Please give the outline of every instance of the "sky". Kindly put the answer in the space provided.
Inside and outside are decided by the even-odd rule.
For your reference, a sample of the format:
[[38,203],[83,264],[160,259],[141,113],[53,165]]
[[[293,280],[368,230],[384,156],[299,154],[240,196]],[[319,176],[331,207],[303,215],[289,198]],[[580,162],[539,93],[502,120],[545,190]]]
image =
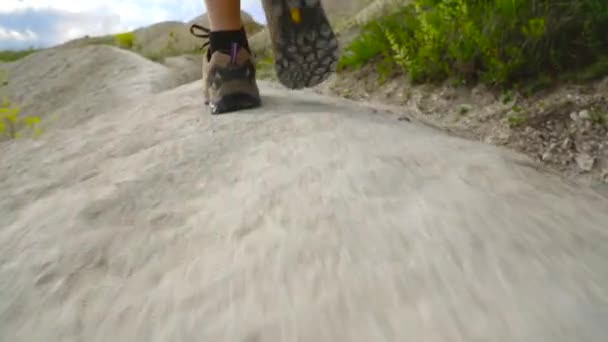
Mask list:
[[[0,0],[0,50],[11,49],[24,49],[30,47],[46,47],[62,43],[69,40],[87,35],[94,36],[122,32],[149,25],[160,21],[171,20],[187,21],[205,12],[204,0]],[[262,8],[261,0],[241,0],[241,8],[254,16],[258,22],[265,22]]]

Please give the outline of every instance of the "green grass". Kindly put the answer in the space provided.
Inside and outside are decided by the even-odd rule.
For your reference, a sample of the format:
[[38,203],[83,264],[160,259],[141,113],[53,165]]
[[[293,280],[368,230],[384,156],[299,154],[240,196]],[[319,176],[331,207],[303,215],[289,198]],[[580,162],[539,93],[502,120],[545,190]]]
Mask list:
[[566,81],[574,81],[579,82],[592,81],[600,79],[608,74],[608,56],[601,56],[593,63],[587,66],[577,70],[570,71],[561,75],[559,79]]
[[507,121],[510,127],[513,128],[521,126],[526,123],[527,119],[523,116],[518,114],[514,114],[507,117]]
[[265,57],[261,58],[256,58],[256,77],[259,79],[272,80],[276,80],[276,76],[274,66],[274,61],[272,57]]
[[0,69],[0,142],[3,138],[8,139],[16,139],[22,137],[25,129],[30,132],[32,137],[37,137],[43,132],[39,126],[40,122],[40,118],[36,116],[26,116],[21,113],[21,109],[10,101],[5,93],[5,89],[8,84],[8,79],[6,71]]
[[88,35],[81,44],[88,45],[116,45],[117,43],[117,38],[114,36],[107,35],[109,36],[90,37]]
[[117,46],[127,49],[131,49],[133,46],[134,36],[132,32],[127,32],[123,33],[115,34],[114,37]]
[[402,70],[413,83],[440,81],[451,78],[473,83],[481,82],[508,88],[534,81],[534,85],[528,88],[534,91],[560,79],[585,80],[597,78],[608,74],[608,0],[485,0],[413,0],[411,4],[402,7],[393,13],[366,24],[357,38],[347,47],[339,63],[340,68],[357,67],[379,58]]
[[170,43],[163,49],[158,51],[150,52],[143,52],[134,50],[142,56],[152,61],[159,63],[164,63],[165,59],[167,58],[186,55],[201,55],[205,52],[197,49],[190,51],[181,50],[177,49]]
[[590,118],[593,123],[597,125],[606,126],[608,126],[608,113],[600,111],[594,110],[593,110],[588,114],[590,114]]
[[18,60],[31,54],[39,50],[31,48],[30,49],[24,50],[4,50],[0,51],[0,61],[3,62],[10,62]]

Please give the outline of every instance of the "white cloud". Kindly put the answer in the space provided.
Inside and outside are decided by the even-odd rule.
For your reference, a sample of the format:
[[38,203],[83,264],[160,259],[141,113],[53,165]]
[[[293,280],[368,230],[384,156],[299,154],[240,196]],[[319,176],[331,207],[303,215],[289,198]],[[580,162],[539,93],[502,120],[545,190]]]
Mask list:
[[35,40],[38,36],[30,30],[27,30],[22,32],[5,28],[0,26],[0,41],[5,40],[13,40],[21,42],[26,42]]
[[[126,24],[136,25],[139,23],[148,24],[164,20],[188,20],[200,14],[205,11],[205,4],[204,0],[2,0],[3,4],[0,9],[0,13],[5,12],[12,12],[19,9],[52,9],[75,13],[91,12],[104,13],[111,12],[119,15],[122,21]],[[242,9],[254,14],[255,20],[265,21],[262,9],[261,0],[241,0]]]
[[[204,0],[1,0],[3,5],[0,9],[0,20],[2,27],[0,34],[0,48],[27,47],[25,43],[40,46],[46,46],[61,43],[71,39],[86,35],[96,36],[130,30],[162,21],[171,20],[187,21],[199,15],[205,11]],[[241,0],[242,9],[252,14],[256,20],[265,23],[262,7],[261,0]]]

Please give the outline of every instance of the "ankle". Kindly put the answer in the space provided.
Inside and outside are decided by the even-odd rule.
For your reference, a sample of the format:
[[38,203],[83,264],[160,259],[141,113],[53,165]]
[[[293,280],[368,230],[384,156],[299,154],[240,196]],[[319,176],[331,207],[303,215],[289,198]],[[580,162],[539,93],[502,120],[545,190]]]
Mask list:
[[235,43],[239,46],[244,48],[250,53],[246,32],[243,26],[238,30],[225,30],[211,31],[209,35],[210,47],[211,51],[230,51],[233,44]]

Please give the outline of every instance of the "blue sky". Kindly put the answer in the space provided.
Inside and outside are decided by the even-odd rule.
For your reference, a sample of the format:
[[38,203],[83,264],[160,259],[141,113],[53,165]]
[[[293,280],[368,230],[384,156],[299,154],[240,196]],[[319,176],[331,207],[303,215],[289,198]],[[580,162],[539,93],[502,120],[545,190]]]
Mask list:
[[[187,21],[205,12],[204,0],[23,0],[0,0],[3,4],[0,8],[0,49],[18,49],[30,47],[45,47],[57,44],[86,35],[98,35],[121,32],[161,21],[170,20]],[[258,22],[265,22],[262,8],[261,0],[241,0],[242,9],[253,15]]]

